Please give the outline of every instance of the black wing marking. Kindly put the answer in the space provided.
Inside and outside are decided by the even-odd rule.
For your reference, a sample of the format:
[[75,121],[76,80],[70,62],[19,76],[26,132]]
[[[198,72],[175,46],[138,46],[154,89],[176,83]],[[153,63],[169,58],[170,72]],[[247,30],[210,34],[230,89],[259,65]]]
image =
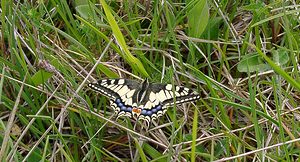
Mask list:
[[[176,101],[175,103],[178,104],[179,104],[196,100],[200,98],[199,94],[192,90],[188,88],[180,86],[176,86],[175,84],[174,88],[172,84],[152,84],[150,88],[154,93],[155,91],[155,97],[159,99],[159,100],[162,105],[163,109],[170,107],[174,105],[174,99],[174,97]],[[151,101],[151,95],[150,93],[149,98]],[[174,92],[173,93],[173,88],[174,90]]]
[[139,83],[135,81],[131,80],[123,79],[106,79],[102,80],[97,81],[99,82],[94,83],[90,83],[88,86],[92,89],[111,99],[115,99],[120,98],[128,92],[133,93],[129,91],[136,89],[135,88],[139,86]]
[[144,106],[141,114],[139,118],[149,121],[150,121],[151,118],[153,120],[159,117],[164,115],[167,110],[166,108],[174,105],[174,96],[176,100],[175,104],[179,104],[196,100],[200,98],[200,96],[195,92],[187,88],[180,86],[174,86],[174,94],[173,91],[173,86],[170,84],[150,84],[149,87],[149,91],[150,91],[147,95],[147,101]]

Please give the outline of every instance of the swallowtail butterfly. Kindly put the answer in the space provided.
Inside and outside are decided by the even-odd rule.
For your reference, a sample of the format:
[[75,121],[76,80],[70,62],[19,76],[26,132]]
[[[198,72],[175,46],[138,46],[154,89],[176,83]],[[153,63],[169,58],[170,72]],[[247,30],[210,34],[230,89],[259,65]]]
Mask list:
[[136,119],[146,120],[148,124],[152,120],[156,119],[161,116],[167,111],[167,107],[171,107],[174,103],[174,96],[177,104],[196,100],[200,98],[198,94],[190,89],[180,86],[172,86],[172,84],[159,84],[149,83],[147,79],[142,83],[133,80],[123,79],[105,79],[99,81],[95,83],[90,83],[88,86],[92,89],[102,94],[110,99],[110,104],[119,117],[122,116],[127,116],[132,117]]

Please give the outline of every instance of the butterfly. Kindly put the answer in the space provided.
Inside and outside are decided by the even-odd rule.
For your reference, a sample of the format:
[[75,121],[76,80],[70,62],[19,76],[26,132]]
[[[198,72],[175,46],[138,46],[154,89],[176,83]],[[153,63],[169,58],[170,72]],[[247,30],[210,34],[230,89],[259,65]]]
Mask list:
[[200,98],[199,94],[188,88],[180,86],[174,86],[171,84],[149,83],[147,79],[140,83],[134,80],[124,79],[104,79],[97,82],[88,84],[88,86],[92,89],[109,98],[110,102],[110,105],[114,110],[118,117],[122,116],[126,116],[137,119],[137,120],[141,119],[147,121],[148,125],[150,121],[152,121],[165,114],[167,110],[167,108],[172,106],[175,104],[179,104],[196,100]]

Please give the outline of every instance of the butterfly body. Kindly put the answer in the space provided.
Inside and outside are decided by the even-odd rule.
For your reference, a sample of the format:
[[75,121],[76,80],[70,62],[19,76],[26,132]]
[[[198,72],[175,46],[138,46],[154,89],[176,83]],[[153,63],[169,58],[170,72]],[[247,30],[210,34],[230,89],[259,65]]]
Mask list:
[[196,100],[201,97],[195,92],[187,88],[180,86],[173,86],[169,84],[149,83],[147,79],[142,83],[133,80],[125,79],[105,79],[99,81],[95,83],[90,83],[88,86],[94,90],[104,95],[110,99],[110,105],[119,116],[127,116],[132,117],[136,119],[140,119],[145,120],[149,123],[152,120],[156,119],[161,116],[167,111],[167,107],[171,107],[174,103],[178,104],[182,103]]

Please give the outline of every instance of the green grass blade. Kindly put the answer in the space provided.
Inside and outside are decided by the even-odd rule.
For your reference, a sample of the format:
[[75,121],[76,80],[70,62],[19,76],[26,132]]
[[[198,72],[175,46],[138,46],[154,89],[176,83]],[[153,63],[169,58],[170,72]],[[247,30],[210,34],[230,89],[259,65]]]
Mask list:
[[128,61],[129,65],[133,67],[132,68],[136,70],[140,73],[145,77],[149,77],[149,76],[143,65],[140,61],[140,60],[133,56],[130,52],[128,48],[122,33],[110,10],[109,6],[106,4],[105,0],[100,0],[101,3],[107,17],[109,23],[111,27],[115,37],[120,47],[124,53],[124,55],[123,56],[126,61]]
[[258,22],[257,22],[250,27],[254,27],[257,26],[266,22],[268,22],[275,19],[285,16],[297,13],[300,11],[299,7],[298,9],[285,12],[282,12],[276,15],[271,16]]
[[[147,143],[144,143],[143,146],[143,151],[144,149],[146,154],[147,154],[153,159],[160,157],[162,157],[162,153],[157,150],[153,147]],[[166,160],[165,156],[164,158],[154,160],[158,162],[162,162],[166,161]]]
[[[93,54],[84,46],[78,41],[74,38],[65,32],[47,23],[43,22],[42,22],[44,25],[54,30],[63,36],[74,44],[79,47],[79,49],[83,51],[83,55],[84,53],[87,58],[93,58],[92,56]],[[102,64],[98,64],[98,68],[107,76],[111,78],[117,78],[118,76],[118,75]]]
[[138,151],[142,161],[145,162],[147,162],[148,161],[144,152],[137,139],[134,138],[135,144],[136,147]]
[[[249,111],[253,110],[251,109],[253,108],[243,105],[228,101],[216,98],[209,97],[210,100],[211,98],[211,100],[220,102],[228,104],[234,107]],[[269,120],[275,124],[278,125],[278,122],[270,116],[261,111],[257,110],[255,110],[257,114],[262,116]]]
[[0,104],[2,104],[2,93],[3,87],[4,77],[5,71],[5,67],[3,66],[1,77],[0,84]]
[[196,143],[198,128],[197,123],[198,125],[198,112],[197,108],[195,108],[194,113],[193,123],[192,130],[192,137],[191,152],[191,162],[195,162],[196,158]]

